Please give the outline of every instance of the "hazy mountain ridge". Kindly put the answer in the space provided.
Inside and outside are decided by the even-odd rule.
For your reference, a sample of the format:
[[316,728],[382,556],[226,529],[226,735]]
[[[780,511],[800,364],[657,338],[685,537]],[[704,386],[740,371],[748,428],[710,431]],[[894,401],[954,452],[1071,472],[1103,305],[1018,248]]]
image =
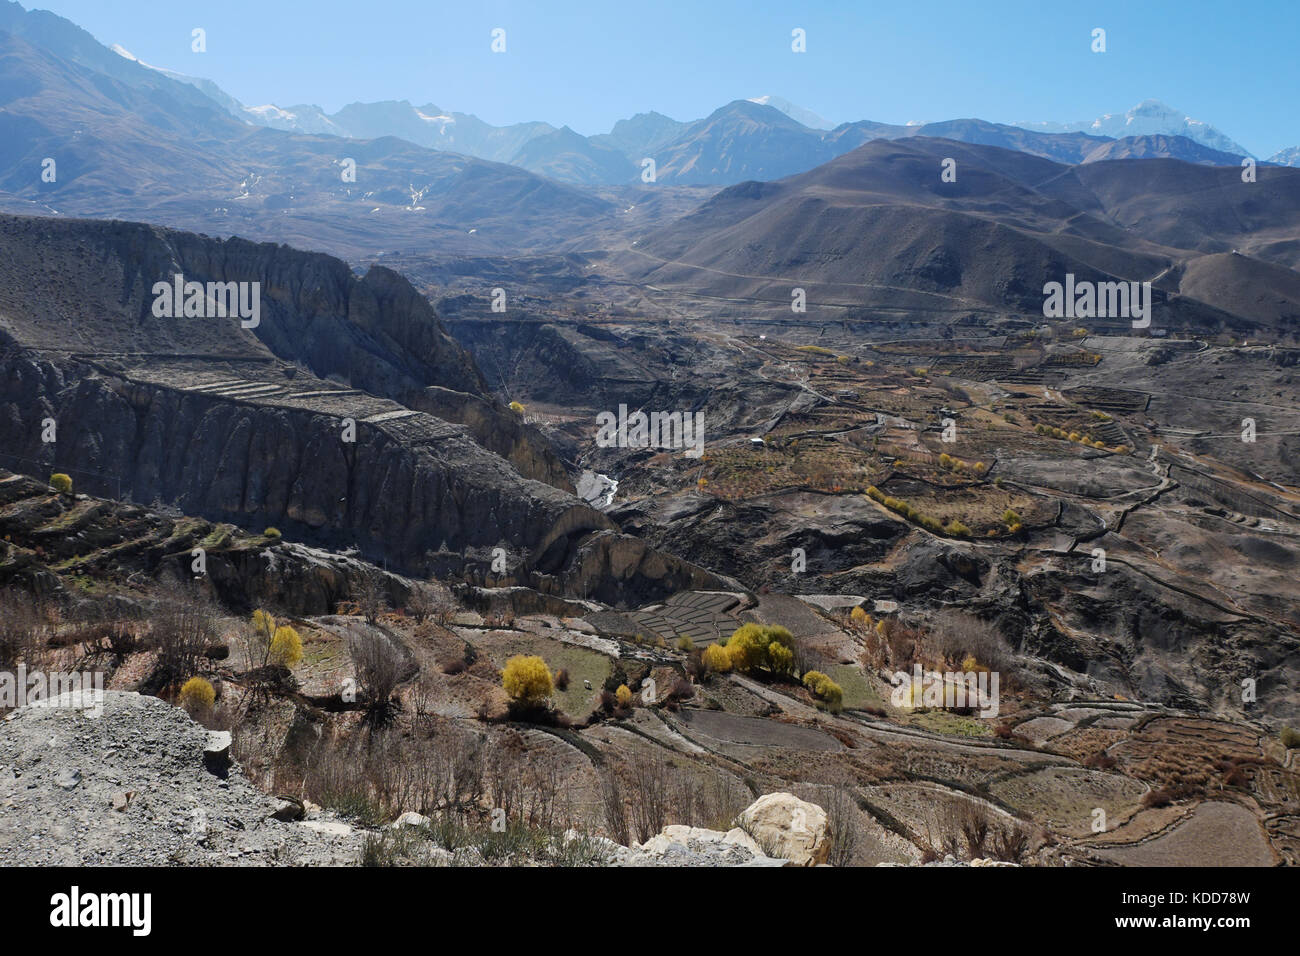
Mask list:
[[[12,195],[5,207],[12,211],[148,219],[185,228],[209,229],[308,242],[316,248],[356,250],[358,236],[372,235],[376,252],[405,234],[467,236],[473,229],[484,245],[541,230],[573,217],[584,220],[612,208],[609,201],[512,166],[417,146],[394,136],[365,141],[260,128],[235,120],[190,86],[114,55],[126,79],[118,79],[62,58],[11,33],[0,34],[0,189]],[[41,177],[45,157],[57,159],[57,178],[47,183]],[[360,170],[351,182],[345,175],[349,160]],[[343,246],[332,241],[342,233],[349,237]],[[271,232],[271,216],[280,220]]]

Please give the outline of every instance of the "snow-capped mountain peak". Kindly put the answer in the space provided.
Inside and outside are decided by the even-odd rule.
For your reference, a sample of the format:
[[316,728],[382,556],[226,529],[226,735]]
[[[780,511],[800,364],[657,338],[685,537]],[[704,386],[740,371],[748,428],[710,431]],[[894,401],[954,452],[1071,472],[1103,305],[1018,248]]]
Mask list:
[[773,107],[803,125],[815,129],[833,129],[835,124],[816,113],[791,102],[781,97],[770,95],[749,98],[749,102]]
[[1300,166],[1300,146],[1293,146],[1279,151],[1270,157],[1267,162],[1272,164],[1290,166]]
[[1105,114],[1093,120],[1062,124],[1051,122],[1025,122],[1014,124],[1027,129],[1048,132],[1083,132],[1093,135],[1114,138],[1155,135],[1173,135],[1182,136],[1216,150],[1242,156],[1250,156],[1250,152],[1208,123],[1194,118],[1156,99],[1147,99],[1125,112]]

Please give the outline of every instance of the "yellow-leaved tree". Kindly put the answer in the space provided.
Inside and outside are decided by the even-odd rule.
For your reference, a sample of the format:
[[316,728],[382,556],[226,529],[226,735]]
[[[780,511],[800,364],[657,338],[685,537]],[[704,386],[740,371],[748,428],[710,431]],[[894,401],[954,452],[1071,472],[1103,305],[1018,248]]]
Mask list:
[[301,661],[303,655],[301,639],[295,629],[286,625],[275,628],[269,650],[269,659],[271,663],[291,668]]
[[726,646],[733,667],[739,671],[746,672],[761,669],[780,675],[788,675],[794,671],[794,640],[792,634],[783,626],[754,623],[747,623],[736,630],[729,639]]
[[211,708],[215,700],[215,692],[212,684],[205,679],[197,676],[191,678],[185,682],[180,691],[179,704],[190,713],[200,713],[205,712]]
[[551,696],[554,688],[552,676],[544,660],[538,656],[515,655],[507,660],[503,673],[503,688],[512,699],[524,704],[535,705]]
[[731,657],[726,647],[717,643],[707,646],[703,652],[703,663],[710,672],[725,673],[731,670],[732,666]]

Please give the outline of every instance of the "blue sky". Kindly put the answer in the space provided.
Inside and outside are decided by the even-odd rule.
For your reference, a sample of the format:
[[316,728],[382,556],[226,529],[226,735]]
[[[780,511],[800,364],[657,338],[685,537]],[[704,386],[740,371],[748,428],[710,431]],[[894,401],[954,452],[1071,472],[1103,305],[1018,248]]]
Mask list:
[[[863,119],[891,122],[928,121],[974,116],[998,122],[1089,119],[1154,97],[1215,126],[1263,158],[1300,140],[1296,95],[1300,88],[1300,2],[1264,0],[1245,5],[1197,0],[910,2],[769,3],[762,0],[587,0],[432,2],[428,0],[221,0],[112,0],[22,0],[72,19],[106,44],[119,43],[148,63],[212,79],[247,105],[315,103],[333,111],[349,102],[400,98],[475,114],[494,124],[541,119],[589,134],[607,131],[617,119],[654,108],[677,119],[697,119],[730,100],[770,93],[787,98],[836,122]],[[1091,53],[1090,34],[1096,26],[1107,30],[1107,53]],[[807,31],[807,53],[791,53],[790,32],[797,26]],[[208,52],[190,52],[190,30],[206,29]],[[507,53],[489,51],[492,28],[506,29]]]

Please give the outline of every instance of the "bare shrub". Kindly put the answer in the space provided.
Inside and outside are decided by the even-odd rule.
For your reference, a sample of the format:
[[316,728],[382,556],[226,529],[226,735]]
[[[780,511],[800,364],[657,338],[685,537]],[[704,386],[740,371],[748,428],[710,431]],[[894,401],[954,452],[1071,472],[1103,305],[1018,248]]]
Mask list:
[[831,846],[828,862],[834,866],[853,866],[861,834],[858,809],[851,785],[835,783],[809,783],[794,787],[795,796],[819,806],[827,813],[827,825]]
[[691,700],[695,695],[695,689],[688,679],[678,678],[673,683],[668,695],[668,699],[672,701],[684,701]]
[[825,793],[821,805],[826,812],[831,844],[831,849],[828,861],[832,866],[850,866],[854,860],[860,836],[857,805],[850,788],[845,786],[831,786]]
[[674,775],[669,794],[668,803],[669,808],[667,818],[668,822],[694,827],[700,810],[698,784],[693,774],[678,773]]
[[990,831],[990,822],[987,810],[983,807],[972,803],[964,805],[958,816],[958,825],[964,838],[970,859],[983,858]]
[[639,754],[630,761],[628,777],[628,792],[631,809],[631,820],[639,842],[644,842],[661,831],[667,823],[672,775],[667,761],[658,755]]
[[445,628],[450,622],[459,609],[453,598],[448,594],[438,598],[435,602],[431,617],[437,623]]
[[386,713],[393,693],[404,674],[406,667],[404,656],[386,635],[376,631],[365,632],[355,628],[348,628],[348,647],[358,685],[365,696],[371,712]]
[[801,674],[812,670],[825,671],[838,662],[835,657],[828,655],[826,648],[820,645],[815,645],[803,638],[797,638],[794,645],[795,672]]
[[427,720],[436,714],[435,705],[439,697],[438,692],[431,678],[426,674],[421,674],[408,691],[406,698],[410,704],[410,722],[412,731],[418,731]]
[[475,732],[455,728],[436,737],[425,758],[426,774],[421,812],[449,811],[465,813],[479,806],[484,792],[484,768],[487,750],[487,738]]
[[605,828],[611,839],[620,844],[628,846],[631,842],[628,811],[618,773],[611,766],[601,775],[600,788],[601,804]]
[[106,653],[120,658],[137,650],[142,643],[141,638],[146,628],[144,612],[134,609],[124,612],[123,608],[89,600],[73,608],[68,615],[68,627],[64,632],[51,639],[51,643],[61,646],[84,645],[89,653]]
[[1014,825],[996,830],[992,843],[992,853],[995,859],[1007,862],[1020,862],[1028,852],[1031,835],[1025,828]]
[[430,588],[417,582],[413,584],[404,606],[406,612],[417,624],[422,623],[430,617],[433,612],[435,601],[434,594]]
[[382,728],[348,738],[331,734],[306,735],[287,751],[276,781],[277,788],[293,792],[368,826],[378,825],[407,811],[458,819],[480,814],[484,795],[485,744],[482,735],[448,723],[434,738],[413,739],[405,733]]
[[44,649],[50,635],[50,629],[39,609],[36,600],[28,593],[16,590],[0,591],[0,669],[12,672],[21,661],[32,665]]
[[166,686],[196,676],[204,660],[207,647],[218,638],[217,614],[214,608],[203,596],[183,587],[178,587],[167,595],[152,616],[149,643],[157,655],[154,672],[150,681],[156,686]]
[[1117,759],[1103,750],[1093,754],[1082,761],[1083,766],[1094,769],[1108,770],[1116,766]]
[[503,811],[505,818],[528,826],[549,829],[566,816],[562,798],[563,779],[560,765],[553,756],[529,748],[525,739],[518,732],[508,731],[493,747],[486,768],[486,793],[492,809]]
[[927,643],[934,654],[947,661],[960,662],[969,657],[974,657],[978,664],[1004,674],[1009,674],[1014,665],[1014,656],[1006,640],[995,626],[969,614],[954,610],[946,610],[937,616],[931,628]]
[[353,590],[353,598],[359,612],[368,624],[374,626],[382,615],[388,610],[387,596],[379,575],[375,573],[364,573]]
[[897,667],[907,666],[915,662],[922,643],[922,636],[920,632],[907,626],[896,618],[886,618],[882,622],[883,639],[889,653],[890,663]]
[[708,673],[708,669],[704,662],[704,649],[698,647],[692,649],[688,654],[685,669],[688,678],[693,681],[702,681]]
[[863,667],[869,671],[876,670],[886,665],[886,658],[887,644],[884,636],[873,627],[863,629],[862,633],[863,649],[859,659]]
[[712,772],[702,783],[697,781],[695,806],[699,824],[714,829],[726,830],[731,828],[736,817],[753,802],[754,796],[736,777]]

